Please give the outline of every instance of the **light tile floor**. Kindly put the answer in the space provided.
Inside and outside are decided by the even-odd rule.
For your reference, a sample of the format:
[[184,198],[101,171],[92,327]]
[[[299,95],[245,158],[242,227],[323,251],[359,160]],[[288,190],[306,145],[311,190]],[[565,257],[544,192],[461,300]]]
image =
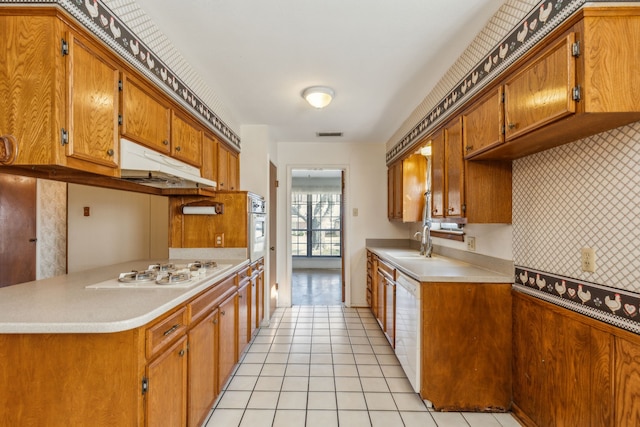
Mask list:
[[241,360],[215,405],[204,427],[331,427],[338,426],[361,427],[417,426],[424,427],[518,427],[519,423],[509,414],[463,413],[443,413],[430,411],[412,388],[376,321],[368,309],[352,309],[339,306],[296,306],[286,309],[277,309],[272,318],[270,326],[262,327],[254,340],[242,356]]

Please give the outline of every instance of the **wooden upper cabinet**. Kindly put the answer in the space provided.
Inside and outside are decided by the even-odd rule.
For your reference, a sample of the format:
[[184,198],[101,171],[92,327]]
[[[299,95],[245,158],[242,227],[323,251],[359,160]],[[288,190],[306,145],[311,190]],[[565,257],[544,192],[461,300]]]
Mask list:
[[446,216],[455,217],[463,216],[464,210],[464,184],[465,180],[462,144],[462,119],[459,117],[444,129],[445,147],[445,167],[446,173],[445,178],[446,204]]
[[14,16],[6,15],[0,16],[0,49],[2,56],[0,71],[0,96],[4,102],[0,112],[0,132],[4,135],[11,135],[17,146],[17,155],[12,165],[59,166],[111,176],[118,176],[118,151],[119,145],[117,76],[119,72],[115,59],[92,42],[67,26],[56,16],[54,11],[35,16],[18,15]]
[[197,167],[202,166],[202,144],[203,132],[192,120],[181,114],[173,110],[171,116],[171,153],[172,157],[179,159]]
[[431,157],[431,216],[434,218],[442,218],[445,213],[445,140],[443,131],[438,131],[433,137],[431,141],[432,152]]
[[217,172],[218,178],[217,182],[219,190],[223,190],[234,191],[239,190],[239,159],[238,154],[232,151],[223,144],[219,142],[218,147],[218,168]]
[[68,156],[114,168],[119,166],[119,150],[118,108],[119,98],[119,70],[117,64],[101,55],[100,48],[84,38],[70,31],[68,37],[69,61],[68,65],[69,85],[69,123],[67,151]]
[[422,213],[424,205],[424,194],[426,190],[426,158],[419,154],[413,154],[406,159],[397,162],[389,166],[388,171],[388,219],[406,222],[418,222],[422,220]]
[[473,105],[468,111],[462,114],[463,142],[465,157],[474,155],[492,148],[504,142],[504,126],[503,87],[499,86]]
[[122,136],[153,149],[164,154],[170,154],[170,115],[171,111],[168,105],[156,91],[147,84],[132,76],[123,73],[122,80],[122,123],[121,130]]
[[572,52],[575,41],[575,33],[572,32],[558,40],[533,61],[507,80],[504,85],[505,101],[505,139],[510,140],[539,128],[544,125],[575,113],[577,100],[574,100],[574,89],[576,85],[576,61]]
[[218,153],[218,143],[217,139],[208,133],[203,133],[202,154],[202,164],[201,171],[202,177],[210,180],[217,181]]

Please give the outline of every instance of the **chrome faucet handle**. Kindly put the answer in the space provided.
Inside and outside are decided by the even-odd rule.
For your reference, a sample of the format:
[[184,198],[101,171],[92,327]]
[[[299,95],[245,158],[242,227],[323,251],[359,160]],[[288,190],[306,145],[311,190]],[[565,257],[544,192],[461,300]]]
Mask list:
[[422,236],[422,232],[418,231],[415,233],[414,234],[414,238],[416,238],[416,240],[421,240]]

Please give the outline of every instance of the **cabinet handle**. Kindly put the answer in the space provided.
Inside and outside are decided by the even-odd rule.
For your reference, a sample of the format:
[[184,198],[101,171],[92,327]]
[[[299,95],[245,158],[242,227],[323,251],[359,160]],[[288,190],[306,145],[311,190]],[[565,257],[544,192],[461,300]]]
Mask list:
[[114,150],[112,149],[108,149],[106,153],[107,153],[108,156],[113,156],[114,154]]
[[12,135],[2,135],[0,138],[0,142],[3,144],[4,148],[0,150],[0,164],[7,165],[11,165],[15,160],[17,156],[18,150],[18,144],[16,138]]
[[185,350],[183,349],[181,349],[179,353],[178,353],[180,357],[183,357],[185,353]]
[[449,209],[448,207],[448,212],[454,212],[455,210],[455,208],[451,207]]
[[473,148],[473,146],[466,146],[465,149],[467,152],[472,150]]
[[218,323],[218,320],[217,319],[213,319],[213,322],[211,323],[216,324]]
[[180,324],[175,324],[169,329],[163,333],[163,336],[167,336],[171,334],[177,330],[180,326]]
[[517,124],[513,123],[509,123],[508,126],[509,129],[511,130],[516,128],[517,126]]
[[181,151],[181,147],[179,146],[178,146],[174,149],[178,152]]
[[221,311],[221,315],[225,316],[224,315],[227,313],[225,311]]
[[162,143],[163,145],[167,146],[169,145],[169,141],[167,140],[163,140]]
[[238,295],[239,299],[242,299],[242,295]]

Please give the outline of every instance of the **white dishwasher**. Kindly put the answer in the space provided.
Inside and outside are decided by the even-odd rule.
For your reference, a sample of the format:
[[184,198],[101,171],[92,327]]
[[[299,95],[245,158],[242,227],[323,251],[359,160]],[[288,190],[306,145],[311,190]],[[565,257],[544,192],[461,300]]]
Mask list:
[[412,278],[398,271],[396,281],[396,346],[395,351],[400,363],[404,370],[414,390],[418,393],[420,392],[420,360],[421,324],[420,291],[420,283]]

